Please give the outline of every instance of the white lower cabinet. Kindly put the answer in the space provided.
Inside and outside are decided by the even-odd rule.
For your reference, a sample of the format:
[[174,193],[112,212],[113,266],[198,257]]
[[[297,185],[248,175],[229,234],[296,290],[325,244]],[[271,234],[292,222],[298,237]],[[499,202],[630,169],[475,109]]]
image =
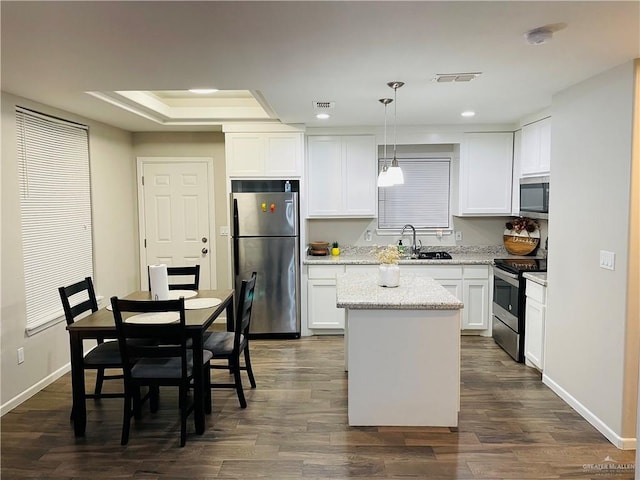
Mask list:
[[525,328],[525,363],[532,365],[542,371],[544,364],[544,338],[545,326],[546,304],[546,287],[530,280],[526,280],[526,287]]
[[[423,275],[433,278],[449,292],[464,303],[464,308],[462,312],[461,325],[461,330],[487,330],[489,326],[489,265],[401,265],[401,279],[404,272],[411,275]],[[345,320],[345,310],[336,307],[336,275],[345,272],[361,272],[373,275],[378,275],[378,265],[308,265],[307,292],[307,328],[317,331],[324,330],[339,330],[344,328]]]
[[313,329],[344,329],[345,315],[344,309],[336,307],[336,275],[345,272],[345,265],[309,265],[308,270],[307,293],[307,308],[308,328]]
[[426,265],[408,266],[403,265],[402,269],[434,278],[441,285],[457,298],[463,302],[464,306],[461,319],[461,330],[485,330],[489,328],[489,265],[444,265],[430,266]]
[[463,268],[462,297],[464,308],[462,314],[462,330],[485,330],[489,328],[489,266],[485,265],[468,265]]

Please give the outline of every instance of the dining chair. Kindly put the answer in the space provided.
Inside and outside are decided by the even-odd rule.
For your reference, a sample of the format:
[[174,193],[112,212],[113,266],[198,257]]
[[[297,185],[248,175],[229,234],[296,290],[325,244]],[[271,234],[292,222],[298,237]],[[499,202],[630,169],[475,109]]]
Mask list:
[[[184,299],[159,301],[138,300],[126,300],[112,297],[111,301],[123,364],[125,393],[121,444],[126,445],[128,441],[131,419],[140,417],[142,399],[140,392],[143,386],[148,387],[151,395],[162,386],[174,386],[179,388],[179,404],[181,426],[180,447],[184,446],[186,442],[187,419],[194,409],[194,401],[188,401],[189,388],[196,385],[193,373],[193,353],[187,346],[188,335],[185,326],[185,314]],[[200,384],[206,387],[210,382],[210,373],[209,364],[212,354],[208,351],[203,351],[203,376]],[[211,397],[210,388],[203,388],[202,394],[205,398],[205,410],[210,413]],[[130,313],[141,314],[150,314],[139,323],[128,318]],[[154,344],[139,341],[143,339],[152,339]]]
[[[176,283],[169,283],[169,290],[199,290],[200,264],[189,266],[167,266],[167,273],[168,277],[191,277],[192,282]],[[151,282],[148,268],[148,280],[149,290],[151,290]]]
[[[225,332],[219,331],[207,332],[203,345],[204,349],[212,353],[212,361],[219,360],[227,360],[227,365],[211,364],[211,368],[230,370],[234,377],[234,383],[210,383],[210,388],[235,388],[241,407],[245,409],[247,405],[242,385],[241,370],[246,370],[252,388],[257,388],[251,365],[249,349],[249,334],[255,285],[257,273],[253,272],[250,280],[243,280],[240,288],[238,305],[233,332]],[[240,355],[244,353],[244,367],[240,361]]]
[[[83,364],[84,370],[96,370],[96,380],[94,392],[85,394],[85,398],[123,398],[125,393],[103,393],[102,389],[104,380],[123,379],[122,362],[118,342],[114,339],[107,341],[103,338],[97,338],[98,345],[84,356]],[[67,325],[72,325],[78,317],[86,312],[96,312],[98,308],[94,287],[91,277],[87,277],[83,280],[65,287],[59,287],[59,293],[63,308]],[[75,301],[72,307],[70,299],[76,295],[80,295],[83,300],[79,302]],[[105,374],[106,369],[117,369],[121,372],[117,374]]]

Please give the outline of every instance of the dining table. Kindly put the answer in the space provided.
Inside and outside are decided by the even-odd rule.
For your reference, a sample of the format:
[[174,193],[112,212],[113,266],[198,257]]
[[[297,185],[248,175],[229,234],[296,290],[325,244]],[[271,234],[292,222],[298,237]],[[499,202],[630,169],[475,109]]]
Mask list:
[[[232,332],[234,314],[233,297],[234,289],[218,289],[190,291],[188,295],[194,298],[211,298],[221,300],[216,306],[204,308],[185,309],[185,322],[188,337],[192,340],[193,358],[193,374],[195,383],[199,381],[201,385],[195,385],[194,400],[194,417],[196,428],[196,433],[201,434],[205,431],[205,408],[204,393],[209,386],[204,384],[203,357],[203,345],[204,333],[222,313],[226,311],[227,330]],[[102,308],[77,321],[67,327],[70,337],[71,371],[72,385],[72,415],[75,437],[84,436],[86,430],[87,414],[85,399],[84,356],[83,341],[97,338],[112,339],[117,338],[116,327],[113,312],[106,308]],[[151,295],[149,291],[136,291],[122,298],[132,300],[151,300]]]

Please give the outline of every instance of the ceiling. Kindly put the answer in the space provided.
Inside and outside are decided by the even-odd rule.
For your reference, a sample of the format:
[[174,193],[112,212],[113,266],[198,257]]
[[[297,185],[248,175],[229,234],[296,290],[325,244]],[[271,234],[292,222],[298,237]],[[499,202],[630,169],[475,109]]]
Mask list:
[[[190,131],[219,130],[222,123],[254,121],[248,110],[220,109],[197,110],[177,120],[170,115],[155,120],[134,113],[135,105],[125,110],[113,104],[118,91],[156,92],[159,98],[174,98],[166,92],[208,87],[237,91],[243,94],[222,94],[227,103],[236,98],[262,108],[261,121],[329,127],[380,126],[385,112],[377,99],[394,95],[386,82],[403,81],[406,85],[397,91],[397,119],[399,125],[513,124],[523,117],[548,107],[553,94],[610,68],[640,56],[640,3],[636,1],[612,2],[511,1],[323,2],[164,1],[122,2],[14,2],[2,0],[1,5],[1,90],[131,131]],[[522,34],[542,25],[566,23],[547,44],[528,45]],[[479,77],[469,82],[439,83],[432,80],[437,74],[481,72]],[[316,120],[313,101],[336,102],[329,120]],[[464,109],[478,112],[472,119],[459,116]]]

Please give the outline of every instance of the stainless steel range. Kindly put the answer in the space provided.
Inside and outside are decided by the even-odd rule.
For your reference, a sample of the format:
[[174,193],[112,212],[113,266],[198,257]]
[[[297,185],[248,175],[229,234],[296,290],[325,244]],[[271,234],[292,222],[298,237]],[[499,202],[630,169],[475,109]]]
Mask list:
[[523,276],[524,272],[543,272],[547,270],[546,259],[531,258],[521,259],[494,259],[494,270],[492,335],[497,344],[518,362],[524,362],[525,316],[525,307],[526,295],[525,290],[526,282]]

